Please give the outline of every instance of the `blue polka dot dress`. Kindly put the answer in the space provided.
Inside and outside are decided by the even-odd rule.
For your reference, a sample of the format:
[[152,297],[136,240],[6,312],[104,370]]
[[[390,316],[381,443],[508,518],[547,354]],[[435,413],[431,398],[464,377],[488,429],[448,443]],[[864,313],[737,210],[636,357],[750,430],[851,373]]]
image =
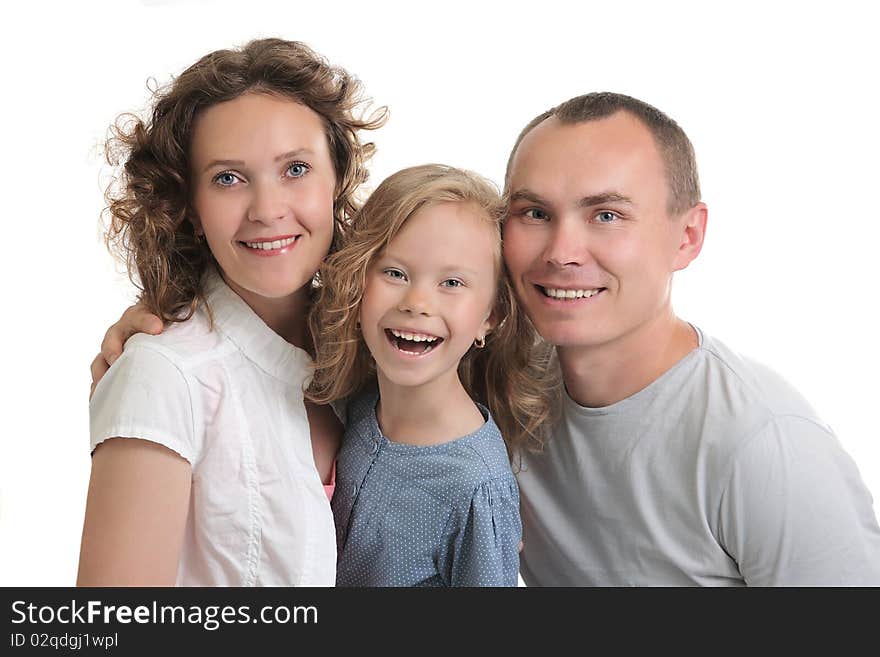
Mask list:
[[347,428],[337,464],[337,482],[332,504],[337,533],[337,586],[517,586],[519,563],[518,549],[522,532],[519,511],[519,493],[501,434],[486,408],[479,406],[487,422],[476,432],[441,445],[419,446],[389,441],[379,429],[375,411],[378,395],[375,388],[367,390],[349,404]]

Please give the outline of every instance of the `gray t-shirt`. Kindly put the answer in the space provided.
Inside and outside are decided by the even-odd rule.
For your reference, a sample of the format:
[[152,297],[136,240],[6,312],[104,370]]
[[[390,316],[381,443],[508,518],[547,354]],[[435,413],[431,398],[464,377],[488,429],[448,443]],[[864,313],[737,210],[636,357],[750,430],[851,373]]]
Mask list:
[[525,456],[518,478],[521,496],[524,546],[521,558],[522,579],[530,586],[603,586],[880,585],[880,534],[870,495],[855,465],[833,434],[798,393],[775,372],[742,357],[698,330],[700,345],[643,391],[605,408],[580,407],[566,395],[561,423],[542,454]]

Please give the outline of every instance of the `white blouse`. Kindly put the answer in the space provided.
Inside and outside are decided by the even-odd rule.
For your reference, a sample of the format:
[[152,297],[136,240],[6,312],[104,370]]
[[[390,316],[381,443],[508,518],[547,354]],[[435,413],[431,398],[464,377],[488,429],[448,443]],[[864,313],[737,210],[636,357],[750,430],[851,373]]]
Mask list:
[[330,506],[314,462],[302,388],[309,375],[309,355],[274,333],[213,271],[206,276],[206,297],[215,318],[213,332],[203,307],[189,321],[172,324],[159,336],[139,334],[127,341],[124,352],[98,384],[90,404],[91,449],[110,437],[131,437],[154,441],[180,454],[192,465],[192,487],[184,543],[177,578],[178,586],[332,586],[335,582],[336,547],[334,525]]

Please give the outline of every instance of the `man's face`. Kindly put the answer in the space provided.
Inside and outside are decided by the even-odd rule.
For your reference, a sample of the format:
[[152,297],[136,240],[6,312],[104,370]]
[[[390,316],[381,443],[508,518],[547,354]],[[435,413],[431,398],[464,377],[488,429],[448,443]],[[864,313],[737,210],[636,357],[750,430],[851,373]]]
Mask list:
[[683,256],[681,247],[684,231],[684,218],[670,218],[667,212],[668,188],[663,162],[650,131],[629,113],[619,112],[605,119],[564,126],[554,116],[536,127],[522,140],[511,164],[509,183],[511,201],[504,229],[504,254],[517,295],[543,339],[562,347],[596,347],[626,337],[651,322],[671,315],[670,286],[673,271],[684,267],[695,254]]

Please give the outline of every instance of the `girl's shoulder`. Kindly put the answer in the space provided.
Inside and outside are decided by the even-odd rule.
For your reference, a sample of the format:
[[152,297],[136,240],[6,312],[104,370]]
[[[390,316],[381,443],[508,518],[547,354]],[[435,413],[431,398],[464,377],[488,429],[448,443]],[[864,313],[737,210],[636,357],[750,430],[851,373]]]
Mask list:
[[347,430],[358,431],[365,434],[372,434],[372,425],[374,424],[375,410],[378,399],[378,389],[375,383],[371,383],[347,399],[334,401],[333,405],[340,410],[344,409],[345,415],[343,421]]
[[502,480],[513,476],[508,453],[503,437],[489,410],[484,406],[477,404],[486,421],[481,428],[460,442],[460,447],[470,452],[472,458],[478,465],[477,470],[480,483],[484,483],[495,480]]

